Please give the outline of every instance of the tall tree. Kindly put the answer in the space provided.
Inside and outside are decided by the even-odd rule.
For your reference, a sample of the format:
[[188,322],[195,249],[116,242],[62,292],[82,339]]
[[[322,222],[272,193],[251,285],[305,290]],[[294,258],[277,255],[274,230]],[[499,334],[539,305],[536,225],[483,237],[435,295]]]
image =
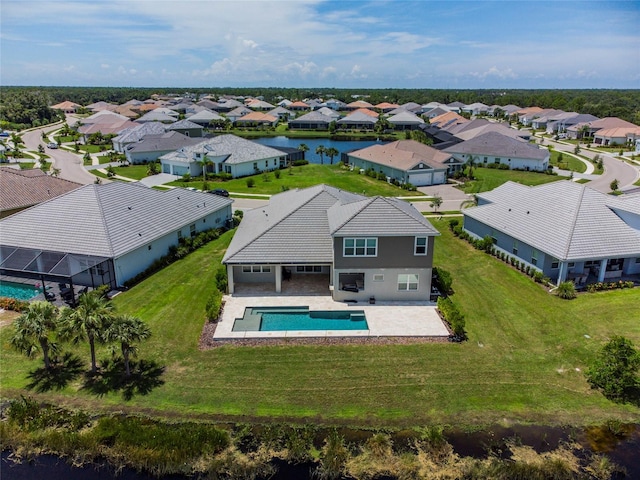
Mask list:
[[96,373],[97,367],[95,349],[95,342],[103,342],[105,332],[114,313],[114,308],[111,302],[92,291],[79,296],[78,305],[75,309],[67,308],[62,309],[60,313],[60,338],[70,340],[75,344],[85,341],[89,342],[91,357],[91,371]]
[[45,369],[51,369],[51,363],[50,354],[57,350],[57,345],[53,342],[53,338],[58,326],[58,309],[51,303],[44,301],[37,301],[29,304],[28,308],[15,320],[13,324],[15,331],[10,341],[11,345],[31,358],[40,350],[43,356]]
[[136,317],[128,315],[119,315],[114,317],[112,322],[106,331],[106,339],[111,342],[116,342],[120,343],[125,369],[125,376],[131,377],[130,364],[130,357],[137,355],[137,346],[135,344],[150,337],[151,331],[146,323]]
[[202,159],[197,161],[198,164],[201,165],[202,169],[203,181],[203,189],[204,187],[204,183],[206,183],[207,167],[212,166],[214,163],[208,156],[204,155]]
[[465,163],[465,166],[468,170],[468,176],[470,179],[474,179],[473,173],[476,163],[476,157],[470,154]]
[[321,164],[323,164],[323,157],[326,152],[326,148],[322,145],[320,145],[316,148],[315,153],[319,155],[320,155],[321,160]]

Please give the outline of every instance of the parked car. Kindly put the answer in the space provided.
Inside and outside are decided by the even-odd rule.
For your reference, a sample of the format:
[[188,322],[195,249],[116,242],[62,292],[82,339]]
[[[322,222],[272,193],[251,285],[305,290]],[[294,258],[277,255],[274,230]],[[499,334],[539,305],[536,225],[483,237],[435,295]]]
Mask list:
[[229,193],[227,190],[223,189],[213,189],[215,190],[210,190],[209,193],[216,195],[225,197],[229,197]]
[[10,136],[9,132],[5,131],[1,131],[0,133],[0,137],[8,137]]
[[58,144],[54,142],[49,142],[51,143],[48,143],[47,147],[51,149],[58,149]]

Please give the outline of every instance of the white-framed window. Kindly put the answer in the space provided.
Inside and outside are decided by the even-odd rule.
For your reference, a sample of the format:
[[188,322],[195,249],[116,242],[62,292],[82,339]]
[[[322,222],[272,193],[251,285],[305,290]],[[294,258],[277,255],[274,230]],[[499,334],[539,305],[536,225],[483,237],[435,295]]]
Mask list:
[[296,271],[300,273],[322,273],[322,266],[320,265],[298,265],[300,266],[296,266]]
[[418,291],[419,274],[398,274],[398,291]]
[[426,255],[427,253],[427,243],[428,245],[427,237],[415,237],[414,254],[415,255]]
[[519,254],[518,253],[518,246],[519,246],[517,241],[514,241],[513,244],[512,249],[512,253],[515,255]]
[[535,266],[537,265],[538,259],[538,254],[537,250],[533,249],[532,248],[531,259],[531,264]]
[[271,271],[271,266],[251,265],[243,265],[242,270],[245,273],[270,273]]
[[556,260],[552,261],[551,266],[552,269],[558,269],[559,267],[559,262],[556,258]]
[[190,228],[190,235],[191,237],[195,237],[196,235],[196,226],[195,224],[191,224],[189,228]]
[[373,281],[376,282],[383,282],[384,280],[384,275],[382,274],[374,274],[373,277]]
[[346,257],[351,257],[355,256],[362,257],[373,257],[377,256],[377,238],[344,238],[344,244],[343,255]]

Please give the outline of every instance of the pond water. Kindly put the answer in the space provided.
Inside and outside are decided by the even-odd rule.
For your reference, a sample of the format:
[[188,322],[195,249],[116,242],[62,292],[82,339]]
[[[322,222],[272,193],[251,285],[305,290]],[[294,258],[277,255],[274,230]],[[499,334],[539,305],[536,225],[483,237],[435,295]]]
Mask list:
[[[321,145],[327,148],[333,147],[337,149],[341,154],[364,148],[376,144],[380,144],[389,143],[376,140],[334,140],[327,138],[291,138],[284,136],[279,136],[275,137],[265,137],[252,140],[263,145],[277,147],[298,148],[300,144],[304,143],[310,148],[305,154],[305,158],[311,163],[321,164],[320,155],[316,154],[316,148]],[[334,164],[340,161],[341,155],[334,157]],[[325,154],[324,159],[324,163],[329,164],[330,160]]]

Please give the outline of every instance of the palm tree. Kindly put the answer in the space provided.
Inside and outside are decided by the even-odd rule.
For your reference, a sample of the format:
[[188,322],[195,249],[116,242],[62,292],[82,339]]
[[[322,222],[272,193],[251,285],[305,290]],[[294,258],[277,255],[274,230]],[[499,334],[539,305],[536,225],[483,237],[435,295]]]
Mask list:
[[476,157],[472,155],[470,155],[465,163],[465,167],[468,168],[468,175],[470,179],[473,179],[473,169],[475,168],[476,162]]
[[114,317],[112,322],[106,331],[106,340],[113,342],[119,342],[121,346],[121,350],[125,367],[125,374],[128,378],[131,375],[129,362],[130,356],[135,356],[137,352],[137,347],[133,344],[149,338],[151,331],[145,322],[136,317],[124,314]]
[[323,164],[323,156],[326,152],[326,148],[322,145],[320,145],[316,148],[315,153],[319,155],[320,155],[321,160],[321,164]]
[[205,155],[204,155],[202,159],[197,161],[198,164],[201,165],[202,169],[203,181],[203,190],[204,188],[204,183],[206,183],[207,167],[215,164],[214,163],[214,162]]
[[60,312],[61,327],[60,334],[61,338],[71,340],[74,345],[86,340],[89,343],[91,355],[91,371],[96,373],[97,369],[95,347],[95,341],[103,342],[104,333],[109,324],[114,312],[114,307],[110,302],[93,291],[79,295],[78,305],[75,309],[65,308]]
[[340,152],[334,147],[330,147],[325,150],[325,154],[330,158],[330,163],[333,164],[333,160],[335,156],[339,155]]
[[151,162],[147,164],[147,175],[151,176],[156,175],[160,173],[160,166],[158,162],[154,161]]
[[45,369],[51,369],[50,353],[55,352],[57,348],[56,344],[52,342],[51,338],[58,326],[58,309],[52,304],[46,301],[37,301],[29,304],[28,308],[14,321],[14,326],[15,332],[10,341],[11,345],[31,358],[40,350],[43,355]]

